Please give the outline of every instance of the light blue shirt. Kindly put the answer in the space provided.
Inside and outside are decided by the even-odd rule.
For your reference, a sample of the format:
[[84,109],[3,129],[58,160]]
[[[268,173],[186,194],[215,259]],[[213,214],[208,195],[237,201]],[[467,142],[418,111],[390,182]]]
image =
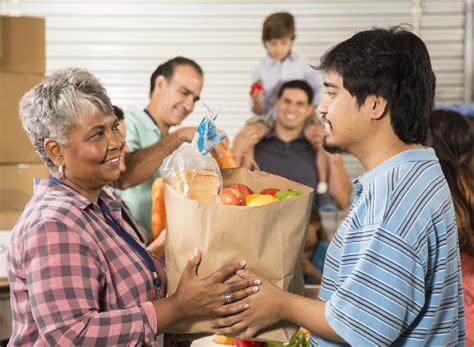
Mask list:
[[[454,209],[449,189],[434,151],[429,148],[405,151],[389,159],[354,182],[355,196],[350,212],[341,224],[328,249],[319,299],[327,301],[325,316],[332,329],[350,344],[357,346],[387,345],[432,346],[464,346],[465,334],[464,309],[458,240]],[[336,344],[313,335],[311,339],[312,345],[332,346]]]
[[[161,132],[159,128],[147,114],[143,110],[137,109],[131,109],[124,113],[126,129],[126,142],[131,152],[151,146],[161,139]],[[151,214],[152,205],[151,188],[155,179],[161,175],[159,169],[149,178],[139,185],[121,191],[120,193],[123,200],[125,202],[135,218],[139,220],[140,224],[151,234]]]
[[293,80],[305,80],[312,88],[314,93],[313,104],[318,105],[320,98],[321,84],[316,71],[309,64],[304,58],[293,52],[283,61],[280,62],[267,55],[254,70],[252,77],[252,82],[260,81],[262,83],[264,92],[263,97],[263,114],[272,116],[276,115],[273,105],[280,88],[283,83]]

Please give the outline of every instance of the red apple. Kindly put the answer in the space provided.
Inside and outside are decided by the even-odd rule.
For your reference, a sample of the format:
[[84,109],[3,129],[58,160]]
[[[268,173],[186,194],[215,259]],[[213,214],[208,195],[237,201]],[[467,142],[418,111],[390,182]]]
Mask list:
[[245,198],[240,192],[233,188],[225,187],[220,191],[219,195],[221,199],[222,204],[227,205],[234,205],[239,206],[244,205],[245,201]]
[[261,82],[261,80],[255,81],[257,82],[252,83],[250,90],[250,94],[252,94],[257,91],[263,91],[263,86]]
[[264,189],[259,193],[265,195],[270,195],[275,196],[276,192],[280,191],[280,189],[272,188],[268,188]]
[[228,188],[232,188],[240,192],[244,197],[248,195],[253,194],[253,192],[247,185],[239,183],[232,183],[227,186]]
[[256,341],[244,340],[235,339],[234,341],[236,347],[263,347],[265,346],[265,342],[260,341]]

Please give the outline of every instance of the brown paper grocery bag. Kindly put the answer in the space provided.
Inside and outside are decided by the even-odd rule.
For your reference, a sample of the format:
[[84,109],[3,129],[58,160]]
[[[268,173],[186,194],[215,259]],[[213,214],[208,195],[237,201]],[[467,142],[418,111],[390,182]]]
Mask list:
[[[234,261],[243,260],[247,262],[247,269],[267,279],[279,288],[304,296],[304,283],[299,261],[304,244],[308,223],[313,191],[308,187],[275,175],[259,171],[249,171],[243,168],[223,170],[222,174],[225,186],[231,183],[242,183],[247,185],[256,193],[266,188],[291,189],[304,194],[258,207],[228,206],[218,203],[206,203],[185,198],[169,185],[165,185],[165,203],[167,214],[166,264],[168,280],[168,294],[174,293],[179,282],[180,277],[190,255],[195,247],[202,251],[202,261],[199,267],[199,277],[205,277],[224,265]],[[297,331],[298,327],[289,322],[281,322],[260,332],[256,339],[283,342],[287,342]],[[210,332],[208,319],[183,321],[172,329],[172,333],[197,333]]]

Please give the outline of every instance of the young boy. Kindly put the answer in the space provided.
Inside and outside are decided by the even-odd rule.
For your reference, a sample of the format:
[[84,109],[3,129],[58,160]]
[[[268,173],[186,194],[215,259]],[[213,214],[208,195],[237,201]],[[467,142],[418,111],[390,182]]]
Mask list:
[[[262,39],[268,54],[254,70],[252,79],[253,83],[250,94],[252,101],[252,111],[258,115],[266,116],[273,119],[275,115],[274,102],[281,86],[285,82],[292,80],[304,80],[312,87],[314,94],[312,102],[316,107],[319,97],[320,85],[315,71],[306,60],[291,50],[295,39],[295,23],[294,18],[289,12],[273,13],[264,20],[262,31]],[[317,191],[321,206],[327,206],[328,189],[327,187],[328,159],[323,150],[318,149],[317,165],[319,180]],[[310,124],[305,131],[305,137],[313,143],[320,138],[316,124]]]
[[252,88],[251,94],[252,102],[252,111],[258,115],[267,115],[273,117],[275,113],[273,104],[281,85],[285,82],[292,80],[304,80],[311,86],[314,92],[313,102],[316,106],[319,98],[320,84],[315,71],[306,60],[294,52],[292,52],[292,48],[295,37],[295,24],[293,16],[289,13],[284,12],[280,13],[275,13],[266,18],[263,24],[262,33],[262,39],[268,54],[255,69],[253,73],[252,82],[260,84],[262,88]]

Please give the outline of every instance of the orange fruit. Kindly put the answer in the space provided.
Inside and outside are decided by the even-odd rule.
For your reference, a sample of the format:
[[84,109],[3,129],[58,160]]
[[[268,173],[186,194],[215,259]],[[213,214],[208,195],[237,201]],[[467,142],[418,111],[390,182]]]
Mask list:
[[234,339],[230,337],[228,337],[221,335],[216,335],[214,339],[214,341],[216,344],[227,345],[234,345]]
[[278,200],[273,196],[271,195],[261,195],[254,198],[249,202],[247,206],[259,206],[275,202]]

